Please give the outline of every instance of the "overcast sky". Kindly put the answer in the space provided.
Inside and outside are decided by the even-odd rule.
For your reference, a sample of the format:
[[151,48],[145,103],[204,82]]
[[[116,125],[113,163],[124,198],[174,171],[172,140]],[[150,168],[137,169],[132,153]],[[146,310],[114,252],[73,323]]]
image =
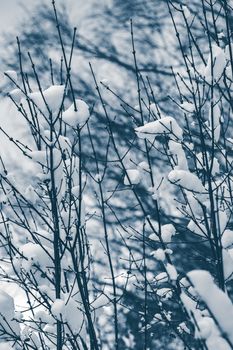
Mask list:
[[26,8],[30,10],[30,9],[33,10],[34,5],[38,3],[38,0],[0,0],[0,31],[8,31],[12,29],[24,15],[24,9],[22,5],[22,2]]
[[[0,0],[0,32],[7,32],[11,31],[15,27],[16,27],[19,21],[23,19],[25,15],[25,8],[29,13],[34,11],[35,5],[40,4],[46,3],[51,4],[51,0]],[[92,4],[93,0],[56,0],[56,4],[62,3],[66,3],[70,11],[70,19],[72,24],[77,25],[77,21],[85,16],[85,14],[92,10]],[[107,4],[112,0],[100,0]]]

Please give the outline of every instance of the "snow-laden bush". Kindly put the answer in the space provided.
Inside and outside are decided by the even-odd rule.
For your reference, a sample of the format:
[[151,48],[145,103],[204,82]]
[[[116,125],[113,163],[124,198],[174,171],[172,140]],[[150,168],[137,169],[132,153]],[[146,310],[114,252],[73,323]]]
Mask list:
[[[216,349],[233,349],[232,322],[233,313],[232,296],[233,258],[232,201],[232,143],[231,134],[233,58],[230,25],[230,5],[225,1],[213,4],[202,1],[202,13],[196,14],[181,5],[177,8],[168,1],[168,9],[180,47],[179,56],[183,63],[183,71],[173,75],[178,95],[169,97],[174,109],[174,116],[166,115],[157,103],[149,78],[142,75],[138,66],[132,21],[131,32],[136,88],[138,96],[137,104],[126,101],[107,84],[98,82],[92,64],[90,71],[97,94],[95,106],[89,106],[75,94],[71,68],[76,32],[74,28],[71,51],[65,51],[54,1],[54,11],[65,68],[59,82],[54,83],[52,66],[50,87],[44,86],[32,57],[27,54],[35,80],[30,80],[24,70],[21,44],[18,38],[19,72],[6,71],[5,75],[15,87],[7,93],[12,107],[4,100],[5,120],[0,126],[2,136],[0,189],[1,219],[0,348],[31,349],[150,349],[159,348]],[[128,116],[133,135],[126,148],[115,136],[115,118],[103,94],[105,90],[114,95]],[[94,118],[96,111],[104,117],[106,128],[106,147],[103,158],[98,157]],[[198,19],[204,28],[209,55],[204,56],[191,28]],[[184,48],[176,22],[177,18],[183,21],[189,46]],[[87,163],[83,148],[83,134],[88,145],[91,168]],[[119,175],[117,179],[108,181],[113,168]],[[14,127],[6,120],[6,115],[15,119]],[[218,22],[225,26],[219,34]],[[128,220],[120,211],[129,212]],[[12,163],[12,151],[18,155]]]

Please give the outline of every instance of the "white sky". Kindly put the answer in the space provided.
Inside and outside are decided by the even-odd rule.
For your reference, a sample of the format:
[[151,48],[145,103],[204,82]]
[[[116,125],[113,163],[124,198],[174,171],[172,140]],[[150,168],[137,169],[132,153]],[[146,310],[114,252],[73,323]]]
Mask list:
[[[0,32],[8,32],[12,30],[24,17],[24,8],[33,13],[33,10],[36,4],[45,3],[51,4],[51,0],[0,0]],[[77,25],[77,21],[90,11],[92,11],[93,0],[56,0],[57,4],[65,2],[70,10],[70,17],[71,23],[74,22],[74,25]],[[111,3],[111,0],[101,0],[106,4]]]
[[[25,7],[28,12],[33,12],[34,7],[41,4],[43,7],[43,3],[50,4],[52,9],[51,0],[0,0],[0,37],[2,32],[11,32],[13,28],[17,28],[17,24],[23,20],[25,15]],[[85,17],[85,14],[91,11],[95,11],[95,7],[93,5],[95,2],[95,0],[56,0],[56,4],[62,3],[66,3],[70,11],[69,10],[71,24],[76,25],[80,19]],[[111,3],[111,0],[100,0],[107,4]],[[26,26],[27,21],[25,21]]]
[[29,9],[33,9],[34,5],[38,3],[38,0],[0,0],[0,32],[5,31],[9,31],[16,26],[18,22],[24,15],[24,11],[22,6],[20,5],[23,3],[25,7]]

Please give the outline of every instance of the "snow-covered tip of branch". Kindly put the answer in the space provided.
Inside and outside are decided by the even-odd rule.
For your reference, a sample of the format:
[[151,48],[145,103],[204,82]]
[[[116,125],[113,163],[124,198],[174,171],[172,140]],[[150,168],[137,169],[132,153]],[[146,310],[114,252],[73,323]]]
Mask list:
[[4,72],[5,76],[9,79],[14,80],[12,81],[17,82],[18,79],[17,72],[13,70],[8,70]]

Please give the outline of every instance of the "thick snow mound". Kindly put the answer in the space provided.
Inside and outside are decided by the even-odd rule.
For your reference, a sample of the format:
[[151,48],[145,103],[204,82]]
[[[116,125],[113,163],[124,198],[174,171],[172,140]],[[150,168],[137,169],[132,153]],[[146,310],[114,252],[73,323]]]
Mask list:
[[128,169],[127,171],[127,175],[125,175],[124,180],[124,184],[127,185],[131,185],[129,184],[135,185],[139,184],[141,180],[141,174],[139,170],[135,169]]
[[223,233],[222,237],[221,239],[223,248],[226,248],[232,245],[233,243],[233,231],[228,229],[226,229]]
[[48,114],[48,108],[51,112],[55,112],[59,110],[61,106],[63,99],[65,86],[63,85],[52,85],[47,89],[42,92],[42,95],[39,91],[29,94],[29,97],[35,104],[44,114]]
[[[9,336],[9,334],[14,335],[19,335],[20,331],[19,324],[14,320],[15,314],[14,299],[8,294],[2,290],[0,290],[0,333],[6,334],[5,335],[7,339]],[[5,339],[4,335],[0,338]]]
[[203,70],[203,74],[202,72],[201,74],[209,84],[214,83],[219,81],[219,80],[222,76],[224,69],[226,65],[226,57],[224,52],[220,47],[216,45],[212,45],[212,58],[210,53],[208,60],[207,65]]
[[42,268],[46,268],[52,265],[52,261],[51,257],[53,256],[52,250],[47,247],[46,246],[46,250],[41,246],[39,244],[35,244],[35,243],[30,242],[25,244],[20,248],[20,253],[22,254],[24,258],[21,263],[23,268],[27,271],[31,270],[32,265],[40,266]]
[[186,189],[192,191],[199,193],[206,193],[206,190],[202,184],[201,180],[194,174],[188,171],[184,170],[173,169],[168,175],[168,178],[170,182],[174,183],[181,186]]
[[193,270],[187,274],[190,280],[199,296],[202,301],[204,301],[220,328],[221,332],[226,335],[232,345],[233,343],[233,335],[232,331],[233,327],[233,305],[231,301],[227,295],[215,285],[212,277],[208,271],[200,270]]
[[63,121],[73,127],[76,127],[77,125],[81,125],[85,123],[88,119],[90,115],[88,106],[83,100],[77,99],[75,101],[77,110],[75,110],[74,102],[63,114]]
[[135,130],[139,138],[147,139],[152,142],[153,142],[155,137],[157,136],[164,135],[164,134],[169,135],[171,139],[172,138],[178,139],[182,138],[183,132],[182,130],[174,118],[168,116],[161,119],[160,119],[146,124],[142,126],[136,128]]

